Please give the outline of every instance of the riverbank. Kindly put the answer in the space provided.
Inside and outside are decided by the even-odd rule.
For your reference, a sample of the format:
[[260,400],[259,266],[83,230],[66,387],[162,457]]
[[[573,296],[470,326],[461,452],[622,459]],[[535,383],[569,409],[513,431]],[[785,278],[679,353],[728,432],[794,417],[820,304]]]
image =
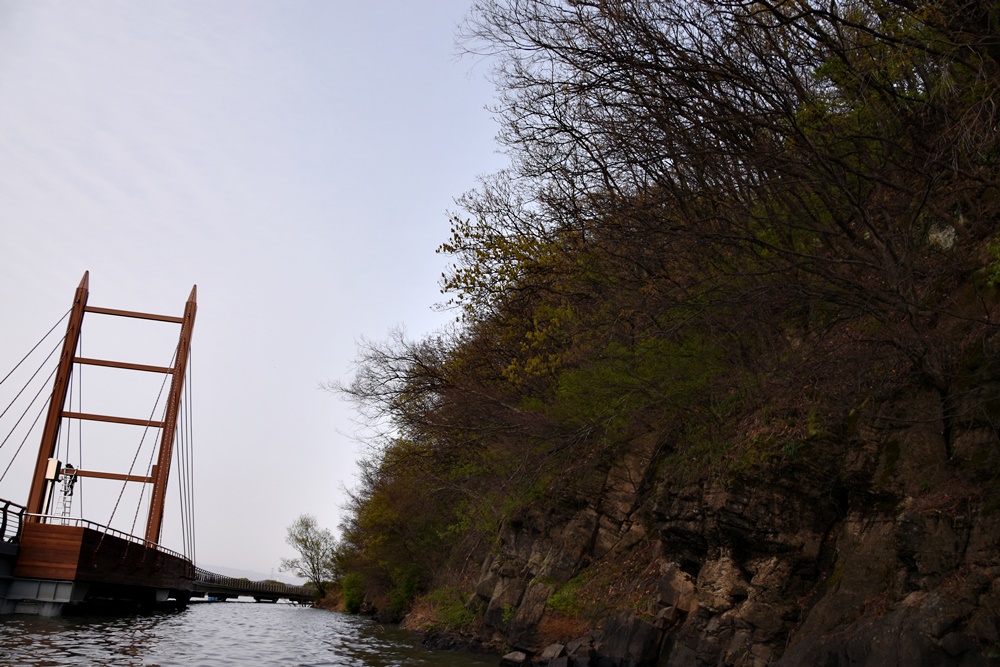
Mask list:
[[583,475],[578,474],[511,514],[498,530],[495,544],[462,586],[438,588],[416,598],[403,622],[405,627],[425,633],[428,646],[520,653],[537,662],[546,654],[563,665],[668,666],[852,664],[960,666],[996,664],[1000,646],[1000,513],[989,487],[999,454],[991,424],[976,415],[985,395],[1000,391],[1000,380],[978,366],[966,381],[977,388],[965,394],[964,418],[945,421],[941,393],[915,388],[858,411],[848,432],[833,429],[802,440],[791,450],[750,443],[738,450],[746,462],[722,475],[706,469],[697,475],[670,466],[653,439],[635,440],[625,455]]

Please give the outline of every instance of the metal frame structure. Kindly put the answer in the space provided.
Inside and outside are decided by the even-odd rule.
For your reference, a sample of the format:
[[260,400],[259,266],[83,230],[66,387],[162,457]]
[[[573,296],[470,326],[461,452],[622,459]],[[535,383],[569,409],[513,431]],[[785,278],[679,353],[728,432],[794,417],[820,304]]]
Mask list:
[[[88,306],[89,288],[89,271],[85,273],[76,291],[56,374],[27,504],[27,521],[39,521],[44,511],[47,481],[46,474],[49,459],[55,454],[62,419],[77,419],[160,428],[161,432],[157,461],[148,476],[76,469],[77,477],[90,477],[153,484],[144,540],[157,545],[160,535],[174,441],[197,306],[196,302],[197,286],[193,286],[182,317],[169,316]],[[163,421],[73,412],[64,409],[74,364],[85,364],[138,371],[171,374],[171,383]],[[92,313],[181,324],[181,330],[174,364],[172,368],[79,357],[76,354],[85,313]]]

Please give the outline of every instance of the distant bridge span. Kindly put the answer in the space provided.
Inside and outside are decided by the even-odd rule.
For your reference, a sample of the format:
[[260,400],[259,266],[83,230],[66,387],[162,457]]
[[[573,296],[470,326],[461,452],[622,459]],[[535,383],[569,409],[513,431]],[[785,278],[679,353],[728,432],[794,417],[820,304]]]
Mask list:
[[193,597],[206,597],[224,600],[235,597],[252,597],[259,602],[276,602],[281,599],[302,603],[309,603],[315,598],[316,590],[311,587],[289,585],[273,581],[252,581],[242,578],[234,578],[210,572],[196,567]]

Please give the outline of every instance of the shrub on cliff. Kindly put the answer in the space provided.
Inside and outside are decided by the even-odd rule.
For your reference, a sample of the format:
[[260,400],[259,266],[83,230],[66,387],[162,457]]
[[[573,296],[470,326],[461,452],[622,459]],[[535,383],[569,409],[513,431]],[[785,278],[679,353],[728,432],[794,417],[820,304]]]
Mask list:
[[503,525],[531,502],[559,495],[559,487],[615,459],[638,437],[651,434],[674,463],[698,461],[716,469],[762,460],[774,452],[790,457],[848,430],[859,405],[915,384],[940,393],[950,420],[977,400],[974,387],[952,395],[963,361],[995,331],[1000,164],[997,138],[1000,67],[995,5],[985,2],[740,3],[716,0],[599,3],[479,0],[466,27],[466,47],[496,57],[501,135],[513,165],[464,197],[442,252],[454,260],[441,285],[461,319],[454,329],[416,342],[395,331],[387,342],[363,344],[355,380],[343,387],[377,428],[345,524],[345,553],[371,590],[389,599],[404,568],[417,573],[418,589],[446,569],[456,582],[476,567]]

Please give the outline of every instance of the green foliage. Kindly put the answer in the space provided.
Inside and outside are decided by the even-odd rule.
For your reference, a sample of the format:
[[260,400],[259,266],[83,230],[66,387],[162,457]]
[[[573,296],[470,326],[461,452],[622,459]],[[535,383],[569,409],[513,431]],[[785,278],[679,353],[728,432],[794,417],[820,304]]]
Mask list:
[[585,583],[586,579],[582,576],[577,576],[558,587],[549,598],[546,603],[547,608],[565,616],[575,616],[581,613],[584,608],[584,604],[578,597],[581,588]]
[[341,581],[341,586],[345,611],[354,614],[359,613],[363,608],[365,597],[365,590],[364,577],[359,573],[353,572],[345,575]]
[[990,260],[987,265],[986,270],[986,284],[990,287],[997,287],[1000,283],[1000,237],[996,237],[987,245],[987,250]]
[[318,597],[324,597],[330,585],[339,575],[336,557],[338,546],[337,540],[330,531],[319,527],[314,516],[302,515],[287,529],[286,542],[298,552],[299,558],[282,559],[280,569],[284,571],[291,571],[297,576],[305,578],[316,588]]
[[468,608],[465,600],[466,596],[458,589],[454,587],[443,587],[434,590],[427,596],[432,608],[435,618],[441,627],[436,629],[445,629],[455,631],[460,631],[468,628],[476,621],[476,614]]
[[418,572],[411,568],[394,572],[394,586],[389,592],[388,604],[386,610],[394,618],[402,617],[408,609],[420,588],[420,577]]
[[559,378],[553,411],[572,425],[601,424],[607,432],[612,434],[624,431],[632,419],[643,414],[646,409],[653,406],[681,409],[697,401],[719,371],[714,349],[702,338],[695,336],[678,342],[661,339],[645,339],[630,347],[619,343],[610,343],[597,358],[586,366],[565,371]]
[[513,619],[516,614],[517,610],[516,605],[508,604],[503,606],[502,613],[502,619],[503,623],[507,624]]

